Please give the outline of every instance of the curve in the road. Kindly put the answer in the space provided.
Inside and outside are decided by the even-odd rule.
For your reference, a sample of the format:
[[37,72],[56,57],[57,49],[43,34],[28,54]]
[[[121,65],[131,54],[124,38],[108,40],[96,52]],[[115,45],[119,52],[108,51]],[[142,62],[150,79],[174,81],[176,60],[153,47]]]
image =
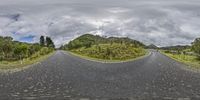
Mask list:
[[54,55],[41,63],[29,68],[15,73],[9,74],[0,74],[0,100],[8,99],[12,100],[17,99],[28,99],[55,100],[66,99],[66,100],[74,98],[77,99],[82,99],[84,98],[93,100],[94,98],[103,99],[107,98],[110,99],[115,100],[115,98],[121,99],[130,100],[134,98],[139,99],[146,99],[150,100],[161,99],[184,99],[182,98],[191,99],[200,99],[200,74],[188,71],[181,68],[185,66],[155,51],[151,51],[151,54],[147,57],[134,61],[122,63],[101,63],[85,60],[71,55],[62,51],[57,51]]

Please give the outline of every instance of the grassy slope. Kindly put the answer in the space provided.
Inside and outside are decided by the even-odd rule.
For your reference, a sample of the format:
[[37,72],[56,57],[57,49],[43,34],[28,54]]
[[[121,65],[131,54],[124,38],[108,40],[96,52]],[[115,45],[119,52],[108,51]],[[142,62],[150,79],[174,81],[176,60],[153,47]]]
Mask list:
[[145,57],[150,53],[146,51],[145,55],[135,58],[123,60],[108,60],[95,58],[87,56],[86,56],[79,54],[69,51],[66,51],[72,55],[82,58],[88,60],[97,62],[108,63],[116,63],[127,62],[137,60]]
[[54,52],[50,53],[46,55],[37,57],[38,58],[30,59],[31,58],[24,59],[22,64],[21,65],[21,61],[15,61],[11,62],[5,61],[0,62],[0,69],[4,69],[4,70],[8,69],[21,68],[26,66],[29,65],[39,62],[40,62],[54,54]]
[[196,56],[187,55],[179,54],[174,54],[161,52],[164,54],[168,56],[173,59],[188,65],[193,68],[200,69],[200,62],[197,58]]
[[[110,44],[105,44],[93,45],[92,47],[88,48],[83,47],[78,49],[72,50],[71,49],[71,53],[84,58],[89,59],[101,61],[111,62],[115,61],[113,62],[123,61],[132,60],[139,57],[143,56],[148,53],[146,52],[147,51],[142,48],[136,48],[132,46],[123,45],[116,43],[113,44],[112,45]],[[110,52],[109,56],[107,50],[108,48]]]

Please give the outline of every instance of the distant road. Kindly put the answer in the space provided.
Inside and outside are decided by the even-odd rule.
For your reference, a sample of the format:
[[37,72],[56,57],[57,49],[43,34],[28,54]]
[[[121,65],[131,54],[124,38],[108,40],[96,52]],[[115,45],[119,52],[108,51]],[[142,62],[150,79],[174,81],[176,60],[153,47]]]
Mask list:
[[200,100],[200,73],[197,73],[184,69],[185,66],[163,55],[158,52],[152,50],[150,55],[144,58],[139,60],[122,63],[102,63],[85,60],[71,55],[66,52],[62,51],[58,51],[52,56],[46,60],[41,63],[27,69],[17,72],[10,74],[0,74],[0,100],[13,100],[17,99],[22,100],[30,100],[34,99],[49,100],[95,100],[96,97],[99,100],[133,100],[137,99],[158,100],[164,99],[169,100],[177,99],[182,100],[191,100],[195,99]]

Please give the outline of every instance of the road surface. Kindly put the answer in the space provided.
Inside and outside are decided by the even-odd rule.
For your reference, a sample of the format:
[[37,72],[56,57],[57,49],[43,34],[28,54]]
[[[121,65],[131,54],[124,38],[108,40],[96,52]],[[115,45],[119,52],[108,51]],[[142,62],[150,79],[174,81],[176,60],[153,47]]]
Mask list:
[[200,100],[200,73],[197,73],[184,69],[185,66],[155,51],[151,51],[150,55],[144,58],[139,60],[122,63],[102,63],[85,60],[71,55],[66,52],[62,51],[57,51],[53,56],[42,62],[31,67],[18,72],[7,74],[0,73],[0,100],[13,100],[17,99],[22,100],[30,100],[34,99],[38,100],[134,100],[139,99],[158,100],[164,99],[169,100]]

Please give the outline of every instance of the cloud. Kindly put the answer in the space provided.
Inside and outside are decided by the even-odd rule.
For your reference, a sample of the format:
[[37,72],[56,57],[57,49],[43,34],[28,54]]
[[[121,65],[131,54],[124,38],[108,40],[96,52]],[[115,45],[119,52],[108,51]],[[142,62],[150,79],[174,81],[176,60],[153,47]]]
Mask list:
[[124,13],[129,11],[129,9],[122,8],[118,7],[116,7],[108,9],[108,11],[115,14],[116,13]]
[[0,9],[0,35],[5,36],[12,36],[15,40],[19,40],[24,37],[33,36],[30,42],[35,42],[39,41],[39,36],[44,35],[51,36],[55,43],[57,47],[68,42],[76,37],[85,33],[89,33],[101,35],[112,36],[123,36],[128,37],[139,40],[147,44],[151,44],[152,43],[159,46],[165,46],[181,44],[190,44],[195,38],[200,36],[200,16],[200,1],[194,0],[189,1],[185,0],[170,0],[166,1],[162,0],[147,0],[149,1],[141,0],[142,1],[134,0],[89,0],[85,1],[81,0],[40,0],[38,3],[38,0],[16,0],[11,2],[11,0],[1,0]]

